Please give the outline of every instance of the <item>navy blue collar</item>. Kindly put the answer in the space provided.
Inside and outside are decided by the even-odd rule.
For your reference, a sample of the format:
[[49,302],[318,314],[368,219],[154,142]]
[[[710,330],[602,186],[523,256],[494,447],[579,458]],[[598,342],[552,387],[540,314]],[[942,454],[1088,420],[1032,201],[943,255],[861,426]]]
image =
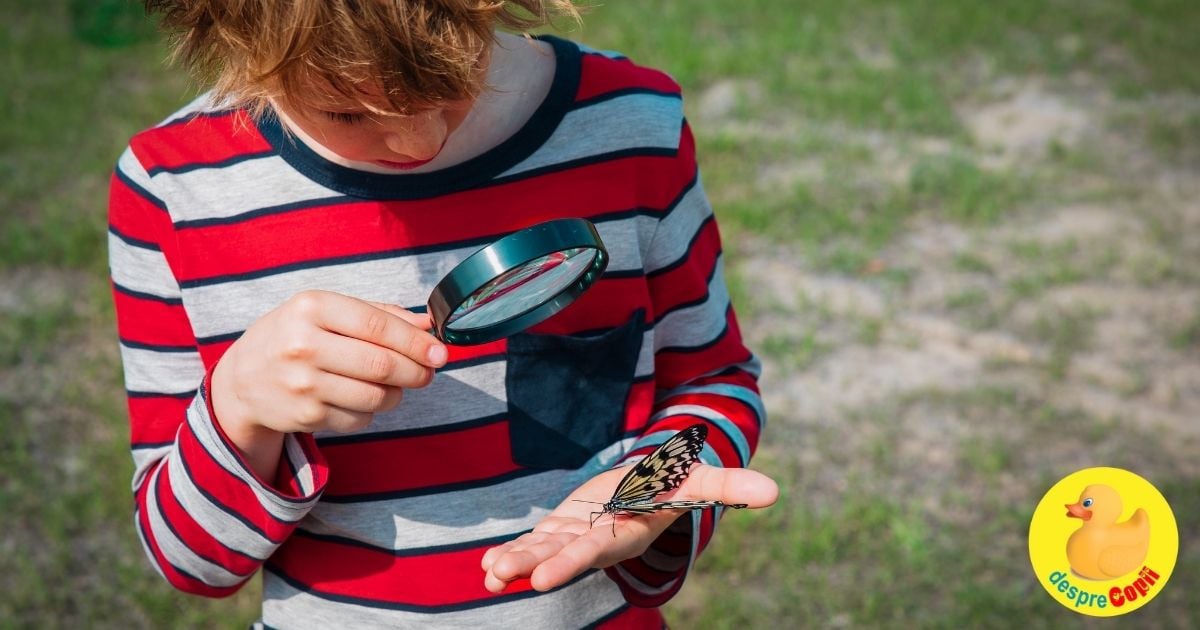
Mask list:
[[556,57],[556,70],[548,94],[527,122],[512,136],[497,146],[480,155],[459,164],[426,173],[400,174],[384,174],[361,171],[330,162],[293,137],[285,134],[277,118],[268,114],[256,123],[260,133],[287,163],[310,179],[337,192],[358,198],[405,200],[427,198],[476,187],[516,165],[536,151],[551,135],[572,105],[578,89],[581,69],[581,52],[574,43],[555,37],[542,35],[537,38],[553,45]]

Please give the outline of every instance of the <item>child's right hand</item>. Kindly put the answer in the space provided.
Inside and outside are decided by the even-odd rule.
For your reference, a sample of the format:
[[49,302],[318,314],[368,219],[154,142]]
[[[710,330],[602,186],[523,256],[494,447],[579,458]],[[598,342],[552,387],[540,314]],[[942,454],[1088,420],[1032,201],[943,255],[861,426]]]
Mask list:
[[282,433],[328,430],[347,432],[365,428],[375,413],[392,408],[401,400],[403,389],[427,386],[433,378],[434,369],[445,364],[448,349],[427,331],[431,326],[429,315],[412,313],[396,306],[365,301],[332,292],[304,290],[256,321],[226,352],[213,371],[210,395],[217,420],[228,436],[249,456],[259,440],[282,443]]

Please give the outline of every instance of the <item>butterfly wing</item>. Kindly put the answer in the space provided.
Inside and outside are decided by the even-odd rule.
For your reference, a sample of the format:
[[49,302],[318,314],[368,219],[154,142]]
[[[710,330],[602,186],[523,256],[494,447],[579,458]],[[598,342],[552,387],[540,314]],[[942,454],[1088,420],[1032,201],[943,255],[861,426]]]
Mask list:
[[697,460],[707,435],[707,426],[703,424],[696,424],[680,432],[659,446],[656,450],[633,466],[621,481],[612,497],[611,502],[621,505],[637,504],[649,501],[659,494],[677,488],[687,476],[692,466]]
[[652,513],[667,509],[676,510],[686,510],[703,509],[713,507],[722,507],[736,509],[748,508],[748,504],[727,504],[717,500],[682,500],[677,501],[636,503],[624,506],[622,511],[637,513]]

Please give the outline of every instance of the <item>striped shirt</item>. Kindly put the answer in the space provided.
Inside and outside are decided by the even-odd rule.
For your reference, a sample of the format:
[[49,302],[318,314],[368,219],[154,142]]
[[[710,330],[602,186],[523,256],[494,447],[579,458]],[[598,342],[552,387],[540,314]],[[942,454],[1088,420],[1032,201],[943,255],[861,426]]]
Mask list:
[[[714,510],[695,511],[680,519],[642,555],[602,571],[591,571],[550,593],[538,593],[520,579],[499,595],[485,591],[480,561],[485,550],[530,530],[575,488],[607,468],[638,459],[682,428],[701,421],[711,429],[701,459],[714,466],[746,466],[766,418],[756,387],[758,363],[742,342],[722,275],[721,238],[702,189],[678,86],[666,74],[549,36],[558,65],[549,94],[525,125],[501,145],[461,164],[429,173],[384,175],[333,165],[285,134],[273,118],[254,122],[244,111],[220,108],[203,97],[131,140],[111,179],[109,232],[110,264],[131,424],[136,525],[147,556],[170,585],[191,593],[217,597],[233,593],[261,567],[264,573],[263,624],[271,627],[390,626],[658,627],[663,621],[656,608],[674,595],[716,527]],[[423,311],[432,288],[457,262],[499,237],[543,220],[583,216],[595,223],[611,257],[603,277],[572,305],[529,331],[498,342],[450,349],[450,358],[429,387],[407,391],[402,403],[356,434],[288,434],[276,479],[258,479],[219,427],[206,393],[213,365],[250,324],[301,290],[319,289]]]

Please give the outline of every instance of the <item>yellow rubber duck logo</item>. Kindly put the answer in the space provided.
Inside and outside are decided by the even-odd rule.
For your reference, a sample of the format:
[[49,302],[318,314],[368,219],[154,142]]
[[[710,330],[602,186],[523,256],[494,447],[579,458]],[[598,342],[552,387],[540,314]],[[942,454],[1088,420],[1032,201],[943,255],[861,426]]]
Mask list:
[[1083,519],[1082,527],[1069,537],[1066,548],[1067,558],[1074,574],[1093,580],[1104,580],[1117,578],[1140,569],[1148,553],[1150,541],[1150,521],[1145,509],[1137,508],[1128,520],[1118,523],[1123,507],[1120,495],[1108,485],[1094,484],[1086,487],[1076,503],[1066,505],[1068,517]]
[[1034,513],[1029,530],[1030,559],[1039,582],[1056,601],[1078,613],[1094,616],[1114,616],[1133,611],[1149,603],[1165,586],[1175,566],[1178,550],[1178,531],[1174,516],[1164,497],[1148,481],[1129,471],[1113,468],[1089,468],[1071,474],[1058,482],[1045,494]]

